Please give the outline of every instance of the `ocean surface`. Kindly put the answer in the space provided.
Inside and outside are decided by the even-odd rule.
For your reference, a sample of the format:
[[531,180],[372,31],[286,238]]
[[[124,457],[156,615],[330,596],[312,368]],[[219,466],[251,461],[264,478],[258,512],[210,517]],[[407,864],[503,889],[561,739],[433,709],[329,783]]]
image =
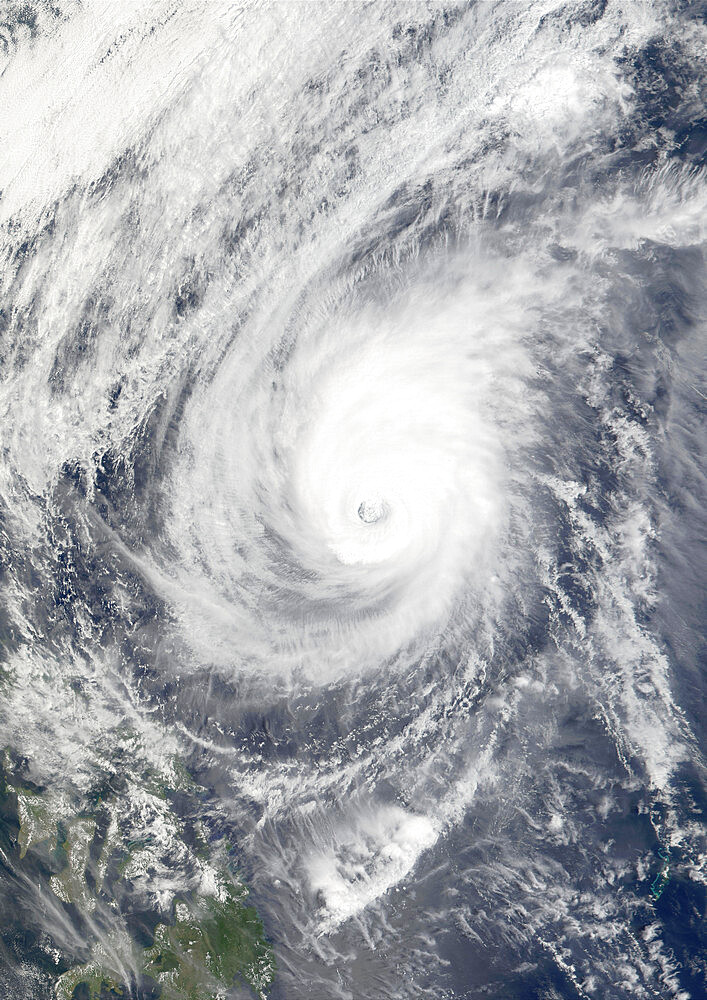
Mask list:
[[36,2],[3,4],[0,19],[0,994],[8,1000],[208,1000],[215,997],[334,1000],[699,1000],[707,995],[705,544],[707,5],[673,0],[529,0],[525,2]]

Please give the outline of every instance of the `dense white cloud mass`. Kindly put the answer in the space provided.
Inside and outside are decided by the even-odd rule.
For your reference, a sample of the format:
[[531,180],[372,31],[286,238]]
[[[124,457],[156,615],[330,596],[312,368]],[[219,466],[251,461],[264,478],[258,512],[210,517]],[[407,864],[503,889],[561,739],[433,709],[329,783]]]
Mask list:
[[[137,989],[148,919],[177,919],[181,898],[222,898],[220,876],[197,845],[229,845],[276,951],[275,997],[695,997],[703,967],[695,919],[704,887],[701,623],[705,302],[704,29],[697,6],[675,2],[361,3],[198,3],[32,4],[6,15],[0,89],[0,358],[3,768],[24,775],[18,810],[41,794],[55,820],[94,822],[73,873],[93,872],[77,904],[55,870],[9,868],[0,890],[26,896],[22,919],[40,943],[8,980],[9,996],[52,997],[57,974],[89,958]],[[40,918],[32,885],[45,878],[50,909]],[[130,844],[112,869],[105,849]]]

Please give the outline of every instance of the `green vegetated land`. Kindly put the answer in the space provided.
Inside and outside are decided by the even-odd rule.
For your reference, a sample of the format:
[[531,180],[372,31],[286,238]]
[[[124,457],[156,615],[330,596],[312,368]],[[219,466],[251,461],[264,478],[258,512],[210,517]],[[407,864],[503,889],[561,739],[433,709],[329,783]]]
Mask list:
[[[234,887],[223,881],[220,896],[202,898],[195,904],[180,900],[175,903],[174,924],[157,924],[153,944],[135,956],[135,963],[140,974],[159,983],[163,1000],[209,1000],[221,996],[238,979],[245,981],[259,997],[264,997],[273,977],[274,967],[272,953],[264,939],[262,924],[254,908],[245,906]],[[70,1000],[77,986],[83,983],[88,987],[90,1000],[100,1000],[102,990],[111,989],[119,996],[123,995],[120,973],[113,969],[105,949],[98,946],[90,963],[69,970],[60,977],[56,989],[57,1000]]]
[[[57,978],[55,985],[56,1000],[72,1000],[80,986],[80,994],[94,1000],[110,995],[127,997],[126,968],[132,978],[158,984],[162,1000],[211,1000],[224,996],[237,981],[247,984],[258,998],[265,998],[275,974],[274,956],[256,909],[246,904],[247,889],[237,881],[222,861],[205,860],[209,850],[205,839],[196,840],[201,869],[208,871],[207,890],[190,891],[172,901],[171,920],[156,925],[152,945],[138,949],[126,931],[117,932],[108,940],[94,942],[89,961],[71,968]],[[12,779],[10,757],[4,754],[2,793],[6,803],[15,803],[18,854],[21,862],[30,851],[43,851],[53,858],[57,871],[49,877],[49,887],[58,899],[85,914],[93,913],[101,902],[106,903],[105,878],[110,864],[123,875],[133,862],[132,845],[124,845],[115,816],[105,801],[99,803],[103,830],[99,833],[99,814],[57,818],[44,793],[24,787],[18,779]],[[151,789],[165,800],[164,789]]]

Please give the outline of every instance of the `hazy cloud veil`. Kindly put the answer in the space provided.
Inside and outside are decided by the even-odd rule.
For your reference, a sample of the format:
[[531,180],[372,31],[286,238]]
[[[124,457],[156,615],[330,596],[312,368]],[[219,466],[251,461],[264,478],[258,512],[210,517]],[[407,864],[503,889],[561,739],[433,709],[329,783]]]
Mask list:
[[[99,961],[137,997],[159,995],[136,956],[151,945],[158,919],[179,925],[179,899],[212,898],[221,856],[248,888],[278,966],[271,984],[251,970],[234,988],[279,998],[698,998],[704,986],[705,677],[699,672],[704,588],[705,107],[705,9],[701,2],[234,3],[154,0],[143,3],[11,4],[3,16],[0,88],[0,694],[6,792],[2,868],[4,996],[51,998],[75,965]],[[65,838],[68,862],[39,849],[38,817]]]

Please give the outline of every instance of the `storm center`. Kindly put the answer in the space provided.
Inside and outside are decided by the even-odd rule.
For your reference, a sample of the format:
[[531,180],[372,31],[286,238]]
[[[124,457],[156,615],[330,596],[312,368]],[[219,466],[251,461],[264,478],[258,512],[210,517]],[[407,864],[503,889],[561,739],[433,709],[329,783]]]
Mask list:
[[386,511],[386,504],[380,499],[375,499],[371,500],[364,500],[358,508],[358,516],[366,524],[374,523],[384,518]]

